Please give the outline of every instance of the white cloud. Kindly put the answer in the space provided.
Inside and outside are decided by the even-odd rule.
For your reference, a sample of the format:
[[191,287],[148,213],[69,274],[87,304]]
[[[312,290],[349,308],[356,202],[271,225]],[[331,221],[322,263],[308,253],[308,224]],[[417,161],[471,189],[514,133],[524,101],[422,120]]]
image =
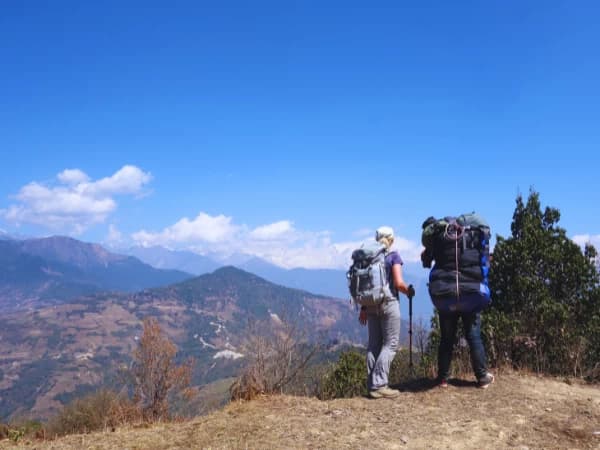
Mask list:
[[573,236],[572,240],[577,244],[583,248],[586,244],[590,243],[597,249],[595,250],[600,250],[600,235],[582,234],[584,235],[577,235]]
[[58,180],[64,184],[73,185],[83,183],[89,181],[89,177],[82,171],[78,169],[66,169],[57,175]]
[[290,221],[284,220],[282,221],[276,222],[268,225],[260,226],[256,228],[250,232],[250,237],[254,239],[261,240],[265,240],[276,239],[281,238],[293,231],[293,227]]
[[280,249],[277,253],[266,254],[260,255],[264,258],[279,266],[287,268],[301,267],[308,268],[346,268],[350,263],[350,259],[351,251],[345,252],[339,252],[333,244],[325,245],[320,245],[313,243],[304,243],[303,245]]
[[109,231],[104,241],[109,247],[117,248],[125,244],[125,240],[123,235],[114,224],[109,224]]
[[411,262],[421,262],[420,256],[423,249],[421,243],[414,242],[396,235],[393,247],[394,248],[399,251],[404,261]]
[[211,216],[201,211],[195,219],[191,220],[186,217],[180,220],[176,223],[160,232],[155,233],[142,230],[133,234],[132,237],[139,245],[148,246],[154,245],[175,246],[182,244],[192,245],[201,243],[214,244],[232,241],[238,231],[238,227],[232,224],[232,219],[223,215],[215,216]]
[[141,193],[143,186],[151,180],[151,175],[134,166],[125,166],[113,175],[94,182],[82,171],[78,169],[66,169],[57,175],[58,184],[48,186],[34,181],[22,187],[18,194],[13,197],[18,201],[0,212],[0,216],[7,221],[17,225],[24,223],[41,225],[47,228],[79,234],[93,224],[104,222],[117,206],[114,196],[119,194],[124,195]]
[[[240,253],[259,257],[279,266],[287,268],[301,267],[308,268],[347,268],[350,263],[350,257],[353,250],[360,246],[363,240],[334,242],[329,231],[306,231],[296,229],[290,220],[283,220],[251,228],[243,224],[235,224],[232,218],[224,215],[214,216],[201,212],[194,220],[184,218],[161,231],[153,232],[142,230],[132,234],[132,239],[139,245],[147,246],[160,245],[170,248],[190,249],[203,254],[215,254],[225,258],[231,255]],[[397,236],[394,248],[400,251],[404,261],[420,261],[421,245]],[[373,237],[374,229],[367,234]]]
[[95,182],[85,183],[81,183],[77,185],[77,191],[85,195],[94,196],[98,196],[118,194],[138,194],[142,192],[143,186],[151,181],[152,175],[143,171],[136,166],[126,165],[110,177],[103,178]]

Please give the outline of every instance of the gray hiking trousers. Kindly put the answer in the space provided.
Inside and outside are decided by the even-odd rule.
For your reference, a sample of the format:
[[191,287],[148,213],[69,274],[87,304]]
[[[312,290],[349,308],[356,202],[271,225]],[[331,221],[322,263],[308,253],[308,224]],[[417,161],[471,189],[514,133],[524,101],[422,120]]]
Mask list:
[[378,389],[388,385],[388,378],[390,367],[396,353],[398,347],[400,334],[400,308],[398,300],[392,300],[379,307],[372,307],[367,310],[368,328],[367,374],[367,386],[369,390]]

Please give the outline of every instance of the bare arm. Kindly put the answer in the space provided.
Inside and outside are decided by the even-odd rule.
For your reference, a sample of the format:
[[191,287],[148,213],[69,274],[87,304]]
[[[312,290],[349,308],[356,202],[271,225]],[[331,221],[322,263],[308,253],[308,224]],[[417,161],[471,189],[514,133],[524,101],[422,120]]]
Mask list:
[[402,268],[401,264],[394,264],[392,267],[392,274],[394,285],[398,291],[406,295],[408,294],[409,288],[403,279]]

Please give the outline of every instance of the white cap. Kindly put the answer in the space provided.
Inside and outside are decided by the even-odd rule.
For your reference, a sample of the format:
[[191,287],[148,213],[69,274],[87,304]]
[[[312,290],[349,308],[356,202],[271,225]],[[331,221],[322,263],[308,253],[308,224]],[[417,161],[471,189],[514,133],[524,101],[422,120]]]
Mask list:
[[394,237],[394,232],[392,228],[388,226],[380,226],[376,231],[375,237],[376,241],[378,241],[382,238],[384,237],[393,239]]

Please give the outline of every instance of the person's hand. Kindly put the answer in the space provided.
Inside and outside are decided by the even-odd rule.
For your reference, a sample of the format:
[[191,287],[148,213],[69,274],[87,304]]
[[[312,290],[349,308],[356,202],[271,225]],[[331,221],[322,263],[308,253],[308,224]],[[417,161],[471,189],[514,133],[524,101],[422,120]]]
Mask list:
[[411,284],[408,286],[407,295],[410,299],[411,298],[415,296],[415,290],[412,284]]
[[360,311],[358,320],[361,325],[365,326],[367,323],[367,313],[366,309],[361,309]]

